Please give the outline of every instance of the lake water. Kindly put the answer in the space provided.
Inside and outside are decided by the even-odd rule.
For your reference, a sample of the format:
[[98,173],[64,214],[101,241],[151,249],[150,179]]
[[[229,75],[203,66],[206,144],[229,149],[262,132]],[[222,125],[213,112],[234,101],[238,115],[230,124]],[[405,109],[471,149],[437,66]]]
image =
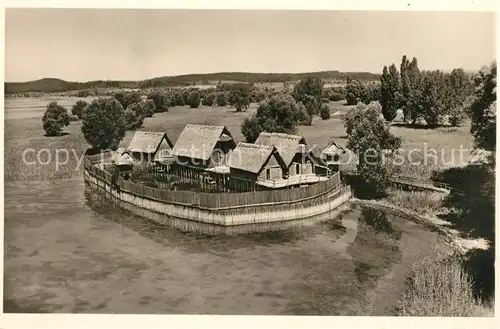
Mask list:
[[88,102],[96,97],[81,98],[77,97],[57,96],[47,96],[49,97],[29,98],[6,98],[4,105],[4,116],[5,120],[15,119],[19,119],[42,118],[46,108],[47,104],[53,101],[57,101],[59,105],[64,106],[70,114],[72,106],[79,100],[84,100]]
[[[415,258],[388,252],[382,238],[368,228],[359,231],[359,211],[354,211],[344,216],[342,220],[284,232],[233,237],[211,237],[182,233],[174,229],[160,227],[109,204],[99,195],[90,194],[81,178],[47,183],[31,183],[5,182],[5,312],[151,313],[224,314],[316,314],[361,315],[372,311],[375,300],[382,298],[392,304],[394,295],[387,299],[385,293],[372,292],[376,283],[371,276],[389,273],[395,262],[401,257],[407,262],[412,262]],[[407,221],[394,218],[403,234],[401,240],[409,248],[426,251],[426,247],[435,242],[434,233],[430,233]],[[359,269],[368,266],[369,272],[360,276]]]
[[[99,195],[89,193],[80,174],[76,179],[26,183],[5,181],[4,312],[108,313],[261,314],[388,315],[394,302],[405,288],[404,281],[412,264],[421,257],[432,254],[438,235],[403,219],[389,216],[401,236],[398,240],[391,239],[359,221],[361,211],[355,210],[336,220],[332,219],[326,223],[283,232],[232,237],[212,237],[183,233],[175,229],[156,226],[146,220],[111,205]],[[41,147],[47,143],[61,147],[78,143],[78,128],[69,135],[56,140],[45,140],[39,120],[48,102],[57,100],[69,109],[78,99],[66,97],[52,98],[6,100],[6,149],[12,158],[19,156],[25,147]],[[13,166],[5,169],[21,171],[20,178],[25,178],[18,161],[11,161]]]

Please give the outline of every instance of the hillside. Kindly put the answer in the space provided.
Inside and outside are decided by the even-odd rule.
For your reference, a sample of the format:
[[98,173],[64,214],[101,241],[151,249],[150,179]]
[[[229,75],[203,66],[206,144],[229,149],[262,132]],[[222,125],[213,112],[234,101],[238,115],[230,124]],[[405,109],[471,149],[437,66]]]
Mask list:
[[348,77],[355,79],[366,81],[379,79],[379,75],[366,72],[350,72],[328,71],[323,71],[319,72],[299,73],[257,73],[235,72],[226,72],[202,74],[194,74],[160,77],[139,81],[104,81],[100,80],[85,82],[74,82],[53,78],[46,78],[38,80],[26,82],[5,82],[5,93],[10,94],[30,92],[58,92],[94,88],[136,88],[167,87],[191,85],[205,81],[224,81],[255,82],[278,82],[298,80],[302,79],[307,76],[314,76],[322,79],[337,80],[344,80]]

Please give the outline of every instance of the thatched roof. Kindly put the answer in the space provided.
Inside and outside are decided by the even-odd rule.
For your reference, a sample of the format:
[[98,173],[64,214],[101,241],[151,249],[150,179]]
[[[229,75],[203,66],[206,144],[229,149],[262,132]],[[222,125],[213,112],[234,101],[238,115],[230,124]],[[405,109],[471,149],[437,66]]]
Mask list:
[[126,151],[134,152],[151,154],[155,153],[164,139],[165,139],[170,149],[173,145],[166,133],[162,132],[156,132],[136,131]]
[[175,156],[181,156],[193,159],[208,160],[212,153],[216,145],[219,140],[224,142],[231,141],[235,144],[235,143],[230,133],[225,126],[198,125],[192,124],[187,124],[181,133],[171,153]]
[[338,154],[339,155],[346,152],[345,151],[342,147],[341,147],[337,145],[334,141],[331,141],[328,145],[321,153],[323,156],[323,154],[334,155]]
[[285,134],[286,133],[274,133],[262,132],[259,136],[255,142],[255,144],[266,145],[271,146],[275,146],[285,163],[287,167],[289,167],[293,159],[298,152],[305,152],[306,148],[301,148],[300,144],[306,144],[305,140],[302,136]]
[[118,165],[126,165],[131,164],[135,161],[133,159],[127,151],[123,148],[119,148],[115,151],[114,151],[110,159],[111,162],[113,162]]
[[272,156],[274,156],[279,164],[286,167],[286,165],[274,146],[263,145],[240,142],[233,151],[229,160],[229,167],[253,173],[259,173],[267,164]]
[[133,164],[134,160],[130,155],[128,152],[123,152],[125,153],[122,153],[119,159],[116,163],[118,164],[116,165],[129,165]]

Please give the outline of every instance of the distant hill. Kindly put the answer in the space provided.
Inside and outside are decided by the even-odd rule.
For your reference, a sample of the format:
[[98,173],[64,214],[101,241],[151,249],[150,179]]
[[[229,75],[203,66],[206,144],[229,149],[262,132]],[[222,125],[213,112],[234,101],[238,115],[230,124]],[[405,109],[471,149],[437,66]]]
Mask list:
[[322,72],[296,73],[257,73],[235,72],[228,72],[201,74],[192,74],[160,77],[139,81],[106,81],[72,82],[54,78],[46,78],[38,80],[26,82],[5,82],[5,93],[9,94],[31,92],[60,92],[93,88],[140,88],[163,87],[185,86],[206,81],[234,81],[250,83],[269,82],[278,82],[300,80],[308,76],[314,76],[322,79],[335,80],[344,80],[348,77],[363,81],[378,80],[380,76],[376,74],[365,72],[320,71]]

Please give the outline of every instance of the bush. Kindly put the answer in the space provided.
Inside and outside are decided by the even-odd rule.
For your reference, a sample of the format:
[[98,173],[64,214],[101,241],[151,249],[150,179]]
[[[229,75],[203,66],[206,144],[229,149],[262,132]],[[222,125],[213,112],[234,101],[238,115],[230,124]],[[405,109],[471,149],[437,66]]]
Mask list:
[[269,132],[278,132],[291,134],[295,133],[300,115],[300,111],[294,99],[290,96],[274,96],[269,99],[261,103],[258,108],[256,113],[250,118],[245,119],[242,125],[242,133],[245,137],[246,141],[252,143],[256,140],[259,134],[264,131]]
[[217,106],[223,107],[227,106],[228,102],[228,95],[226,92],[222,91],[221,92],[217,92],[215,100]]
[[299,125],[301,125],[310,126],[312,123],[312,117],[308,114],[306,109],[304,105],[302,103],[298,103],[297,106],[297,120]]
[[146,109],[145,102],[134,103],[129,105],[125,111],[124,114],[126,125],[126,130],[136,130],[142,127],[144,120],[146,116]]
[[[155,103],[153,99],[146,99],[148,100],[144,100],[140,103],[142,107],[142,112],[145,117],[153,117],[153,116],[156,111],[156,107]],[[168,107],[166,107],[167,111],[168,109]],[[163,112],[165,109],[165,108],[163,108]]]
[[140,102],[142,99],[140,93],[133,91],[131,92],[118,92],[114,94],[114,97],[122,106],[125,110],[131,104]]
[[322,120],[326,120],[330,119],[330,111],[327,105],[325,103],[321,108],[320,112],[320,116]]
[[302,99],[301,103],[305,106],[308,115],[312,117],[313,115],[318,114],[320,104],[315,97],[306,94]]
[[332,93],[329,98],[330,101],[340,101],[344,99],[344,96],[341,94],[336,92],[332,92]]
[[[159,91],[153,91],[148,94],[147,98],[148,100],[152,100],[154,104],[154,112],[167,112],[168,110],[169,101],[167,96],[166,94]],[[153,115],[152,113],[151,116]]]
[[248,84],[244,84],[238,83],[240,84],[235,84],[231,86],[231,88],[228,101],[229,101],[230,105],[235,107],[237,112],[244,110],[242,109],[247,109],[251,101],[251,91],[252,87]]
[[192,108],[198,108],[200,105],[200,101],[201,99],[200,94],[198,90],[194,90],[190,92],[186,102],[189,107]]
[[184,92],[180,91],[179,91],[177,92],[176,92],[173,98],[172,105],[177,106],[182,106],[186,105],[186,100],[184,97]]
[[205,95],[202,100],[202,105],[207,106],[213,106],[215,101],[216,96],[214,92],[210,92]]
[[85,98],[90,96],[90,91],[88,90],[82,90],[77,92],[77,97]]
[[62,129],[61,127],[56,120],[50,119],[49,119],[43,122],[43,129],[45,130],[46,134],[46,136],[57,136],[61,135],[62,131]]
[[56,136],[61,135],[64,127],[69,125],[69,116],[66,109],[62,106],[55,102],[50,102],[47,106],[43,117],[42,118],[43,128],[45,131],[47,136]]
[[101,98],[91,102],[83,113],[82,121],[83,121],[81,129],[85,139],[95,150],[99,150],[116,149],[125,135],[127,125],[125,119],[125,111],[119,102],[113,98]]
[[[306,107],[308,111],[309,115],[318,114],[323,92],[323,82],[321,79],[314,77],[307,77],[295,85],[293,92],[293,96],[297,102],[303,103]],[[314,102],[310,99],[314,99]]]
[[73,105],[71,112],[72,114],[77,116],[79,118],[77,119],[82,119],[83,111],[88,104],[88,103],[82,100],[78,100],[75,105]]

